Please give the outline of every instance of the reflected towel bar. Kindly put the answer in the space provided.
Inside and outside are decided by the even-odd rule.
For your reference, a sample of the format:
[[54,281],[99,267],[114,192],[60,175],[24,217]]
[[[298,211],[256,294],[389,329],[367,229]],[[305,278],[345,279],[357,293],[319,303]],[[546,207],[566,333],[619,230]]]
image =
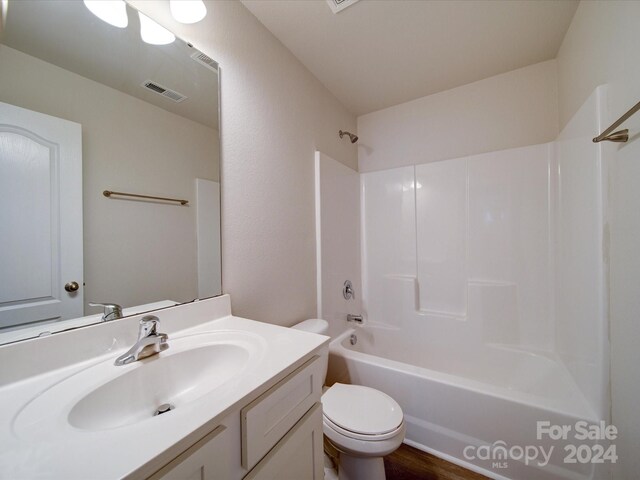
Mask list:
[[594,144],[605,140],[615,142],[627,142],[629,137],[628,133],[628,129],[625,129],[613,132],[616,128],[629,118],[640,109],[640,101],[603,132],[593,139]]
[[188,205],[189,201],[187,200],[161,197],[151,196],[136,194],[120,192],[106,190],[102,192],[105,197],[111,197],[112,195],[130,197],[146,199],[154,200],[158,200],[172,202],[176,202],[182,205]]

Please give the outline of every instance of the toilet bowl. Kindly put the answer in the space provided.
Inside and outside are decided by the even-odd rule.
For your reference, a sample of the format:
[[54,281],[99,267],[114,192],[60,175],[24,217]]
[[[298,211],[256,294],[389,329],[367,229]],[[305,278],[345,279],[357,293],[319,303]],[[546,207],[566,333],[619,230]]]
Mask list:
[[[336,383],[324,391],[322,396],[323,412],[323,429],[324,435],[340,454],[338,474],[339,480],[385,480],[385,475],[383,457],[395,451],[401,444],[404,439],[406,429],[401,408],[393,398],[378,390],[365,386]],[[327,321],[320,319],[310,319],[293,326],[292,328],[326,335],[328,331]],[[323,378],[326,380],[326,369]]]
[[401,408],[391,397],[382,392],[372,388],[356,385],[347,385],[337,383],[324,392],[322,397],[323,411],[323,432],[332,445],[340,452],[339,467],[339,480],[385,480],[383,457],[395,451],[401,444],[404,439],[406,429]]

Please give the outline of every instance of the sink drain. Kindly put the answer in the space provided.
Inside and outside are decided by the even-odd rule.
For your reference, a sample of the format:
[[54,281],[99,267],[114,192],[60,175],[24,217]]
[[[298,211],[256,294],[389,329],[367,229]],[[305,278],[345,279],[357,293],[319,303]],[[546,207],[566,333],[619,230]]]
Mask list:
[[174,409],[174,405],[167,403],[166,403],[159,406],[154,413],[154,417],[168,412]]

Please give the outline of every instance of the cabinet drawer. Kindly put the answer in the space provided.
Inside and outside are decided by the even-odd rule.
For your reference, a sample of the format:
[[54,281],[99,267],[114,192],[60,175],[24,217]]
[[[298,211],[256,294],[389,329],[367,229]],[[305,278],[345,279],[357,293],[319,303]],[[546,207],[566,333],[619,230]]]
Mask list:
[[314,404],[320,401],[322,390],[322,363],[320,357],[315,356],[247,406],[241,410],[242,438],[242,466],[249,470],[283,437]]

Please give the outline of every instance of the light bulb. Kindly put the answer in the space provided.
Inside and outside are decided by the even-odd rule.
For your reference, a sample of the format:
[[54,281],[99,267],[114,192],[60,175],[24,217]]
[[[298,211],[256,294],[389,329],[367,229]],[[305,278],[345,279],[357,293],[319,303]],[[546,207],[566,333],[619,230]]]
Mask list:
[[204,18],[207,12],[206,7],[202,0],[170,0],[170,8],[172,16],[177,21],[186,24],[196,23]]
[[128,18],[126,10],[126,3],[122,0],[84,0],[84,3],[88,10],[105,22],[113,26],[120,28],[126,28],[128,24]]
[[161,45],[169,44],[175,41],[175,36],[171,32],[140,12],[138,12],[140,20],[140,34],[143,41],[150,44]]
[[0,26],[2,30],[6,26],[6,22],[8,10],[8,0],[0,0],[0,22],[1,20]]

